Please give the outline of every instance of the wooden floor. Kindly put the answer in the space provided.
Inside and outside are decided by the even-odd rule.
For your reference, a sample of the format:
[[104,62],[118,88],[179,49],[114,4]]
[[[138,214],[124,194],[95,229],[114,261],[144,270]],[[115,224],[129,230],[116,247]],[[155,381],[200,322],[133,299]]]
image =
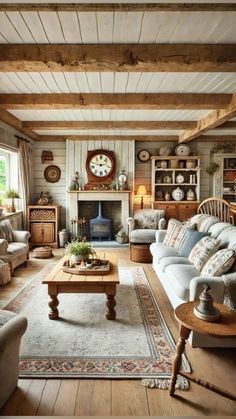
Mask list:
[[[175,397],[171,398],[166,390],[149,389],[141,385],[140,380],[60,379],[21,379],[17,388],[1,411],[1,415],[8,416],[8,415],[21,416],[27,415],[78,416],[149,416],[222,415],[236,415],[236,403],[215,394],[192,383],[189,391],[177,391]],[[207,350],[192,348],[187,344],[187,356],[196,375],[235,393],[236,383],[236,351],[232,349],[212,349]],[[30,259],[27,268],[17,268],[16,276],[10,284],[0,288],[0,299],[1,307],[26,284],[49,260]],[[167,324],[174,338],[178,337],[178,328],[173,315],[173,311],[163,290],[150,264],[142,264],[145,270]],[[119,266],[133,266],[138,265],[129,261],[128,249],[115,249],[118,256]]]

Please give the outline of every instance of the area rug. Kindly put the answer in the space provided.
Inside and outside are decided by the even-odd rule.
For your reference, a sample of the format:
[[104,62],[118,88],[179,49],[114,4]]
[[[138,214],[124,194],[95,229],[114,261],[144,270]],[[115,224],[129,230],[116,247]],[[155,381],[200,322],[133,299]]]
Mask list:
[[[115,321],[106,320],[104,316],[105,303],[106,297],[102,294],[59,294],[59,306],[60,318],[56,320],[48,320],[48,303],[47,286],[41,283],[50,266],[44,268],[28,286],[4,308],[25,315],[28,320],[28,328],[22,340],[20,359],[20,377],[60,378],[71,377],[102,378],[145,378],[144,385],[166,388],[168,386],[172,368],[172,360],[175,349],[175,345],[155,299],[144,271],[142,267],[124,268],[119,268],[120,285],[117,286],[116,305],[117,316]],[[178,384],[179,388],[187,388],[187,382],[179,376]],[[191,371],[188,361],[184,357],[183,366],[184,371]]]

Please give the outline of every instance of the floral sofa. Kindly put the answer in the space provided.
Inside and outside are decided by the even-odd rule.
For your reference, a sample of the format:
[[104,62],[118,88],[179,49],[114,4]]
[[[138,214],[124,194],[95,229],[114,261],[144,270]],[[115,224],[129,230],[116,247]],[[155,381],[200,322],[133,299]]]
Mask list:
[[[171,303],[174,308],[186,301],[191,301],[198,300],[199,296],[203,289],[203,284],[208,283],[211,288],[211,294],[216,302],[227,304],[230,309],[236,310],[236,264],[235,260],[236,250],[236,227],[228,223],[222,222],[215,217],[204,214],[198,214],[191,218],[186,229],[193,228],[206,237],[200,239],[199,244],[194,247],[188,257],[181,254],[181,247],[175,246],[169,241],[166,245],[167,232],[169,229],[169,223],[167,230],[158,230],[156,233],[156,242],[150,245],[150,249],[153,259],[153,267]],[[217,244],[218,249],[227,249],[227,253],[231,253],[231,266],[229,272],[221,275],[210,275],[208,270],[210,259],[200,271],[198,264],[193,264],[191,260],[191,254],[197,259],[198,255],[194,254],[194,249],[201,247],[201,241],[215,241]],[[192,346],[205,347],[236,347],[236,339],[223,339],[204,336],[198,333],[192,333],[190,337],[190,342]],[[216,259],[216,254],[220,254],[219,250],[211,255],[211,260]],[[177,234],[173,232],[172,239]],[[213,270],[216,268],[213,262]],[[203,261],[197,260],[199,264]]]

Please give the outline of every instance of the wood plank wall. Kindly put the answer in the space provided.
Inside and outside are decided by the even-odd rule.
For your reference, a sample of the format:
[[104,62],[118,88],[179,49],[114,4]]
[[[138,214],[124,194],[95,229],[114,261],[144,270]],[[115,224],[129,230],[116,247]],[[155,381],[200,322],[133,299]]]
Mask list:
[[[34,142],[33,155],[33,197],[32,195],[33,200],[37,200],[39,196],[41,191],[45,192],[49,192],[53,199],[53,203],[57,204],[62,206],[61,211],[61,227],[65,227],[66,221],[66,142]],[[44,172],[45,168],[51,164],[58,166],[61,170],[61,176],[60,180],[56,184],[47,182],[44,176]],[[49,164],[42,164],[41,159],[41,155],[43,150],[51,150],[53,153],[53,161]]]

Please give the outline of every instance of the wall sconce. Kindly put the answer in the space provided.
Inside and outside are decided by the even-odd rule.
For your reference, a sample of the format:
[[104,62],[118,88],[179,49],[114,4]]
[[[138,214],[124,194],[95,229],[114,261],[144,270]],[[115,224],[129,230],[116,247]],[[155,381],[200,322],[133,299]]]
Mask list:
[[143,208],[143,197],[146,195],[148,195],[147,190],[145,185],[138,185],[136,196],[137,195],[141,197],[140,206],[142,210]]

